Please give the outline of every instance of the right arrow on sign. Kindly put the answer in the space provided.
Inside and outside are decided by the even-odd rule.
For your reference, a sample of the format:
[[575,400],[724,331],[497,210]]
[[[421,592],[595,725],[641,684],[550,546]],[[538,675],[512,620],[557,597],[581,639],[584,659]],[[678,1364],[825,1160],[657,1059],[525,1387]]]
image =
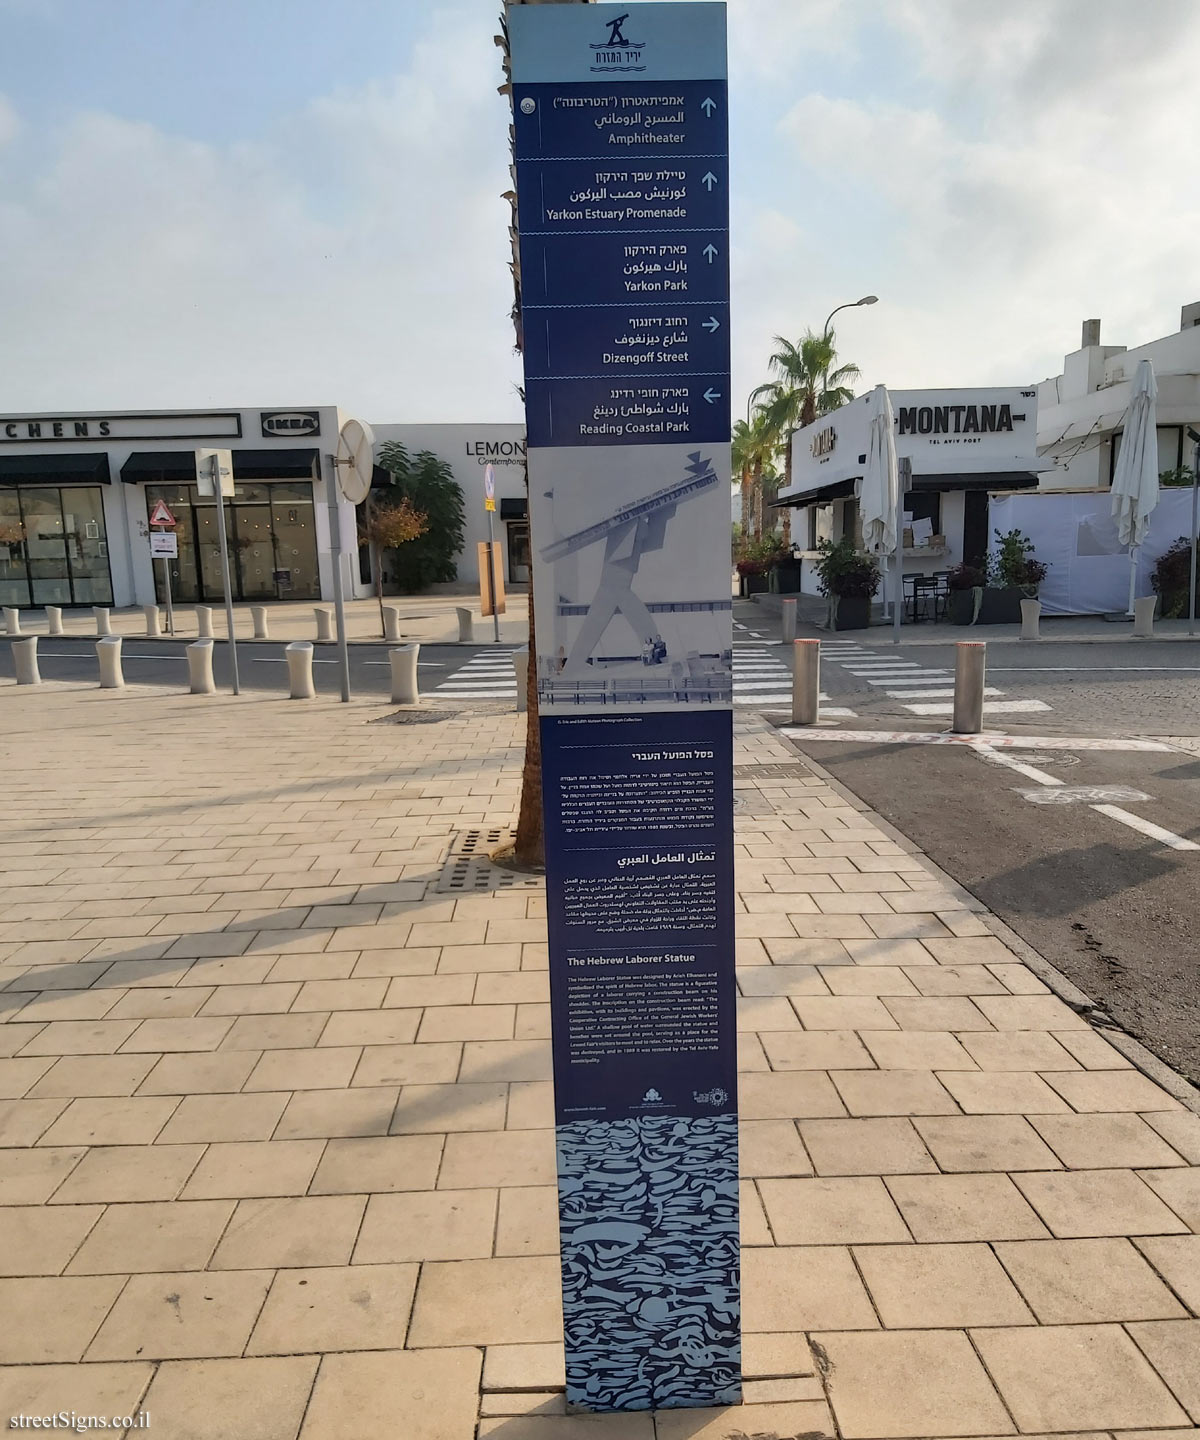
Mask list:
[[710,317],[707,321],[703,322],[703,327],[713,333],[720,328],[720,321],[715,317]]

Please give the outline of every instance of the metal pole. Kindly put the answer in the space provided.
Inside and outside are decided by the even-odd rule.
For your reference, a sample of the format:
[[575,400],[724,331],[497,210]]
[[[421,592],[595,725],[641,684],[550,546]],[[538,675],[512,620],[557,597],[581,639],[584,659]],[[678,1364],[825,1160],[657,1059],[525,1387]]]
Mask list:
[[487,513],[488,525],[488,566],[489,586],[491,597],[495,644],[500,642],[500,636],[497,593],[495,579],[494,550],[493,523],[493,513],[490,509]]
[[173,604],[170,571],[170,557],[163,557],[165,596],[168,634],[174,636]]
[[[1197,533],[1198,495],[1200,495],[1200,439],[1197,439],[1194,452],[1191,521],[1191,545],[1189,599],[1189,636],[1195,637],[1195,619],[1197,592]],[[1195,432],[1189,429],[1189,437],[1195,436]]]
[[219,458],[215,454],[212,460],[219,546],[232,677],[232,693],[239,696],[240,690],[232,600],[230,570],[224,503],[223,483]]
[[793,642],[793,668],[792,723],[798,725],[813,725],[817,723],[819,711],[819,687],[820,643],[819,639],[798,639]]
[[983,706],[986,666],[986,642],[957,642],[953,707],[952,732],[963,734],[979,734],[982,729]]
[[903,496],[911,489],[912,479],[911,458],[903,457],[897,461],[897,486],[895,524],[896,535],[894,557],[896,573],[893,586],[893,643],[898,646],[901,642],[901,631],[903,599]]
[[329,455],[330,468],[327,483],[327,491],[337,639],[339,652],[340,689],[342,702],[350,702],[349,656],[346,631],[340,526],[338,503],[337,468],[336,456]]

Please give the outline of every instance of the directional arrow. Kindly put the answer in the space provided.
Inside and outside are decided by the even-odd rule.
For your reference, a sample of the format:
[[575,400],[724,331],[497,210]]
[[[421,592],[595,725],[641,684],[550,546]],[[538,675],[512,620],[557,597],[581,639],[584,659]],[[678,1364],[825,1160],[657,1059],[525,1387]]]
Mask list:
[[701,102],[700,106],[705,112],[710,119],[716,107],[716,104],[711,97],[707,97]]
[[710,242],[702,252],[711,266],[719,252]]
[[707,321],[703,322],[703,327],[713,333],[720,328],[720,321],[715,317],[710,317]]
[[711,404],[721,397],[721,392],[716,392],[709,388],[704,392],[703,397],[707,403]]
[[702,183],[705,184],[710,194],[713,187],[717,183],[717,177],[709,170],[702,178]]

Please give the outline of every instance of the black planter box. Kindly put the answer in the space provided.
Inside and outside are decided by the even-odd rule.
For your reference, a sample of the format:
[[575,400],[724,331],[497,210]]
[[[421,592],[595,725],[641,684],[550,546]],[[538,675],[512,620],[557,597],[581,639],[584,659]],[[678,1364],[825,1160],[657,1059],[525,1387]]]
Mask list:
[[[1031,598],[1021,587],[1000,587],[988,586],[983,588],[981,604],[976,624],[1020,624],[1022,617],[1020,606],[1022,599]],[[958,625],[970,625],[974,614],[975,590],[952,590],[949,595],[949,617],[952,623]]]
[[800,589],[801,571],[799,562],[795,560],[787,560],[778,563],[773,567],[770,575],[771,589],[774,593],[789,594],[798,593]]
[[872,601],[870,596],[842,596],[830,598],[830,607],[828,629],[835,631],[865,629],[869,627]]
[[744,575],[740,577],[740,594],[744,598],[761,593],[767,593],[769,588],[769,578],[767,574],[758,574],[754,575]]

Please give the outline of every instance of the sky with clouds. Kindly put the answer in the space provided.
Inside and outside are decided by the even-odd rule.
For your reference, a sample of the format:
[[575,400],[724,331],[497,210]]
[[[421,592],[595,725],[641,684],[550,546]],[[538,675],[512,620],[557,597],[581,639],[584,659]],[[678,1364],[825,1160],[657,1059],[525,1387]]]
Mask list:
[[[507,267],[507,112],[494,37],[496,0],[0,0],[0,411],[334,404],[378,422],[520,420]],[[874,291],[881,303],[838,316],[840,355],[861,365],[861,388],[1031,382],[1057,371],[1086,317],[1102,316],[1106,342],[1137,344],[1177,328],[1179,305],[1200,298],[1200,192],[1194,164],[1200,117],[1200,3],[1184,0],[730,0],[734,406],[761,378],[774,333],[797,337],[839,303]]]

